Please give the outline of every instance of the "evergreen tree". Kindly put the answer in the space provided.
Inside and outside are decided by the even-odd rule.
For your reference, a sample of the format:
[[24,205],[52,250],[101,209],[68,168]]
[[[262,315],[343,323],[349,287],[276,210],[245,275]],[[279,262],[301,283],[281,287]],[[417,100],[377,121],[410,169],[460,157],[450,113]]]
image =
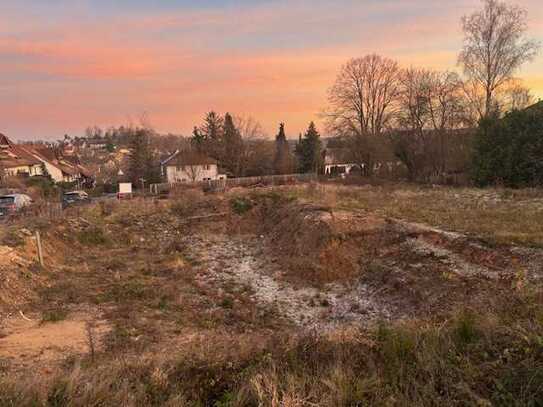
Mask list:
[[320,139],[320,135],[316,128],[314,122],[311,122],[303,138],[300,136],[299,142],[296,146],[296,152],[299,162],[299,167],[301,172],[319,172],[322,166],[323,161],[322,156],[322,144]]
[[144,181],[145,185],[158,182],[160,181],[160,174],[155,155],[151,146],[149,130],[144,129],[137,129],[131,137],[130,147],[131,153],[129,163],[128,176],[133,185],[138,187],[142,185],[142,178]]
[[223,164],[230,173],[235,176],[241,176],[241,164],[243,152],[243,141],[240,133],[234,123],[232,116],[227,112],[224,118],[223,131],[224,154],[222,162]]
[[275,144],[274,166],[274,170],[275,174],[286,174],[292,172],[292,159],[288,143],[286,136],[284,127],[284,123],[280,123],[279,132],[276,137]]
[[199,132],[204,141],[202,152],[219,161],[223,161],[224,151],[223,138],[224,120],[220,115],[213,111],[211,111],[206,116],[204,120],[204,124],[200,127]]
[[191,140],[191,145],[193,149],[201,153],[205,152],[205,145],[206,139],[203,133],[196,127],[194,127],[193,132],[193,134]]
[[509,187],[526,187],[541,186],[543,180],[543,101],[524,110],[510,112],[502,120],[495,116],[482,119],[475,140],[472,167],[472,173],[475,183],[480,186],[499,184]]

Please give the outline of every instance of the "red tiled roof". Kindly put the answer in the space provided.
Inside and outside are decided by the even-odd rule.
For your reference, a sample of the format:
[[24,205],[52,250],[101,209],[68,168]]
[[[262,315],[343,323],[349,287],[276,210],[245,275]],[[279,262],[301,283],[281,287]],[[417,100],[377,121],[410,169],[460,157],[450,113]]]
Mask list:
[[3,147],[0,151],[0,158],[3,162],[3,166],[9,168],[8,165],[12,167],[31,165],[37,165],[41,164],[41,162],[21,146],[15,144],[4,135],[0,133],[0,145]]

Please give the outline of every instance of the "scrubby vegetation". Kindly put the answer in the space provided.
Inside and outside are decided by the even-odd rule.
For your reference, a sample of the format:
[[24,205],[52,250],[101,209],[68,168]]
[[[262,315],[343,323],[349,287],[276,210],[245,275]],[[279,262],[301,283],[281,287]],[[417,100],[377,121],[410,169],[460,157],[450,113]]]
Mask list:
[[[88,206],[43,229],[47,266],[32,278],[37,286],[22,306],[30,339],[36,329],[57,330],[55,346],[46,347],[48,358],[37,357],[45,348],[1,346],[18,334],[19,325],[8,318],[0,343],[0,405],[42,406],[132,405],[223,406],[484,405],[538,405],[543,395],[543,300],[540,283],[541,253],[536,247],[541,234],[537,225],[525,226],[524,237],[503,218],[496,218],[491,225],[481,226],[474,221],[485,213],[508,213],[516,205],[523,205],[518,223],[528,225],[539,211],[540,191],[501,190],[427,189],[412,186],[346,187],[312,184],[307,186],[267,188],[206,195],[195,191],[178,191],[170,200],[150,201],[136,200],[115,204]],[[8,250],[15,250],[17,263],[34,246],[24,241]],[[517,236],[507,241],[500,234],[508,228]]]
[[[543,309],[529,296],[518,296],[511,307],[504,307],[492,315],[480,316],[465,312],[438,326],[423,323],[400,325],[381,324],[370,331],[350,331],[329,335],[303,335],[290,338],[275,334],[263,343],[238,342],[233,338],[210,337],[198,346],[186,348],[166,357],[152,356],[133,357],[121,360],[104,355],[94,362],[84,358],[68,371],[50,381],[44,394],[40,393],[34,382],[10,376],[1,378],[2,394],[0,398],[1,405],[212,405],[216,406],[279,405],[299,406],[312,405],[335,406],[366,405],[537,405],[543,394],[543,324]],[[206,350],[212,345],[212,353]]]

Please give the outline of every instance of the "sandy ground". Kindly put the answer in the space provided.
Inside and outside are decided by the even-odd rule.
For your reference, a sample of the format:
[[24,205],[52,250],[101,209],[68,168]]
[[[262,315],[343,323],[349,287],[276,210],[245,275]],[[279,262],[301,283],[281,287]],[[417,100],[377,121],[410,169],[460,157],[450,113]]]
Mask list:
[[92,336],[97,351],[100,347],[101,338],[110,329],[105,321],[97,321],[89,319],[88,315],[71,315],[69,319],[63,321],[43,323],[38,319],[32,319],[25,315],[19,314],[3,321],[2,326],[2,336],[0,340],[0,358],[13,362],[15,366],[26,367],[34,365],[48,366],[53,362],[65,358],[71,354],[85,354],[90,352],[89,331]]

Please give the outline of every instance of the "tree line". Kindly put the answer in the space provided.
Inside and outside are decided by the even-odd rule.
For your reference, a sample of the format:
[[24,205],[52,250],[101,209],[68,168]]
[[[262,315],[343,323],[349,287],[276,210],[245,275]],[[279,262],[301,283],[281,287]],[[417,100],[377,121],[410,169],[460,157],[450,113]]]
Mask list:
[[[371,176],[385,164],[401,165],[410,180],[442,179],[452,173],[470,173],[477,184],[495,183],[507,178],[490,176],[503,159],[514,167],[515,157],[506,158],[503,151],[531,151],[523,157],[537,157],[541,143],[532,140],[529,147],[510,148],[512,143],[526,143],[530,138],[543,136],[535,124],[530,127],[531,136],[515,137],[511,122],[516,124],[521,116],[533,121],[537,119],[536,109],[527,116],[508,113],[522,111],[535,102],[530,92],[515,75],[521,66],[535,57],[539,49],[539,43],[527,37],[527,11],[499,0],[483,0],[481,9],[462,18],[464,41],[458,56],[458,65],[463,69],[461,74],[451,70],[439,71],[415,67],[403,68],[393,59],[375,54],[354,58],[342,66],[328,93],[328,105],[322,113],[327,135],[333,139],[327,144],[343,151],[343,161],[356,164],[363,175]],[[313,121],[297,140],[287,139],[285,124],[281,122],[274,141],[267,138],[259,123],[253,119],[210,111],[194,129],[191,138],[178,141],[170,134],[168,147],[204,154],[217,160],[222,170],[232,177],[301,172],[322,172],[325,155],[322,139]],[[156,172],[142,170],[157,161],[157,145],[165,140],[148,128],[144,127],[111,129],[103,135],[92,129],[86,137],[99,136],[114,140],[122,140],[126,137],[135,153],[131,158],[133,178],[156,179]],[[533,172],[540,166],[531,163],[522,163]],[[522,178],[534,180],[541,175],[532,176]]]
[[329,131],[342,139],[349,149],[351,160],[359,164],[367,175],[371,175],[378,161],[397,159],[406,167],[410,180],[425,179],[432,175],[439,176],[451,171],[466,171],[471,164],[470,153],[473,139],[465,129],[475,129],[482,120],[500,119],[506,112],[523,109],[534,102],[530,93],[514,75],[522,65],[535,57],[539,47],[537,42],[526,37],[526,10],[495,0],[484,0],[482,9],[461,19],[465,42],[457,61],[462,68],[463,76],[451,70],[435,71],[423,68],[401,68],[395,60],[374,54],[352,59],[343,66],[328,95],[329,107],[324,113]]

